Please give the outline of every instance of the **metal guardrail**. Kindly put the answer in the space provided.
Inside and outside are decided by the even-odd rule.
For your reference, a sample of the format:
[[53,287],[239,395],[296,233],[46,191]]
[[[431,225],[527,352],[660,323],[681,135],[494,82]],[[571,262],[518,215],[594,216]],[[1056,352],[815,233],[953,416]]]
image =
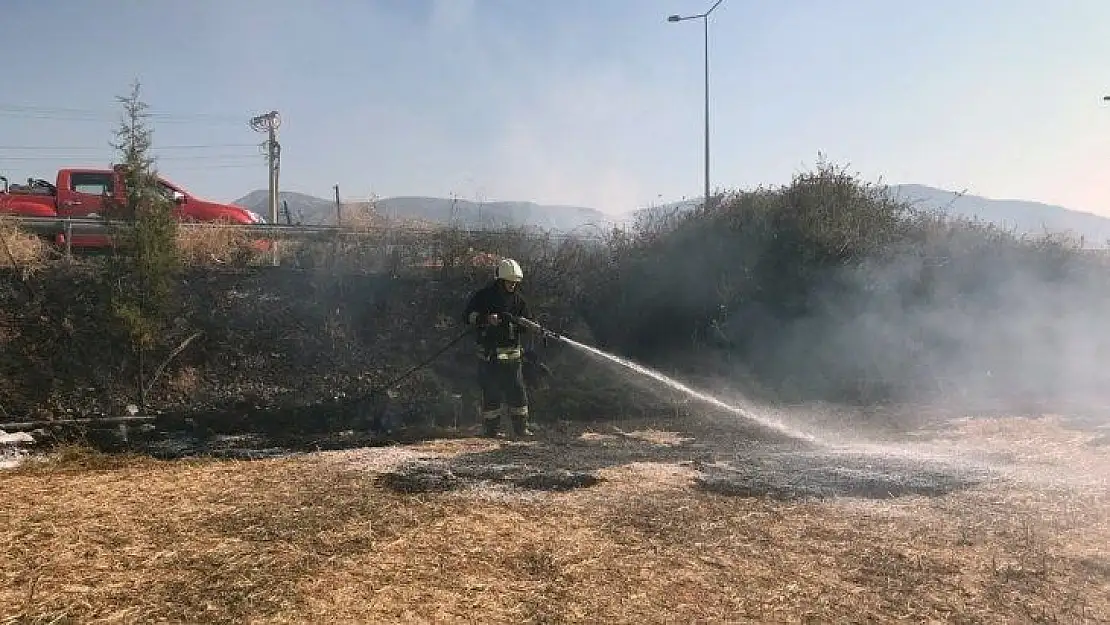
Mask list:
[[[190,229],[233,229],[261,238],[284,239],[325,239],[343,236],[350,237],[361,237],[387,235],[416,235],[452,232],[470,236],[485,236],[508,234],[511,230],[461,228],[453,228],[446,224],[442,227],[385,226],[365,228],[349,228],[338,226],[316,225],[244,224],[216,222],[180,222],[180,227]],[[114,228],[125,227],[128,222],[95,218],[33,217],[12,215],[6,217],[17,222],[21,228],[39,234],[96,235],[110,234]],[[599,238],[585,233],[541,232],[534,233],[538,236],[549,236],[555,239],[579,238],[590,239]]]
[[[77,235],[109,234],[116,228],[126,227],[127,222],[119,220],[108,220],[93,218],[64,218],[12,216],[9,218],[18,223],[19,227],[38,234],[49,234],[67,232]],[[180,222],[180,227],[192,229],[233,229],[256,234],[263,237],[306,236],[334,235],[344,232],[343,228],[332,226],[295,226],[264,224],[233,224],[210,222]]]

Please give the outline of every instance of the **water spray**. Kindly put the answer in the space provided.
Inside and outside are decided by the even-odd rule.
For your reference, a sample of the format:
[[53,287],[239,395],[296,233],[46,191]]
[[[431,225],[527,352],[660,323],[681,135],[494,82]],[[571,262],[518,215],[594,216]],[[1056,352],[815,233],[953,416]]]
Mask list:
[[692,388],[653,369],[555,333],[545,328],[532,320],[520,317],[510,316],[510,321],[539,335],[546,340],[552,340],[564,343],[592,356],[614,363],[634,372],[652,379],[684,394],[747,420],[795,439],[813,443],[818,442],[812,435],[792,428],[776,420],[756,414],[725,402],[704,392]]

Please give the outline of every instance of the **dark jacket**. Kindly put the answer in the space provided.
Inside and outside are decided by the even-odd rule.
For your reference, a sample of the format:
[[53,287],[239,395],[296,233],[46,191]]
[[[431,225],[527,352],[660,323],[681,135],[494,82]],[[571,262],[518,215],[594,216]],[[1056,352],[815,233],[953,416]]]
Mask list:
[[519,336],[524,329],[510,322],[505,317],[499,326],[486,325],[486,316],[492,313],[496,313],[504,317],[506,314],[531,319],[531,310],[519,290],[511,293],[504,290],[495,280],[472,295],[463,313],[463,323],[471,324],[471,313],[478,313],[474,322],[478,327],[477,338],[479,345],[490,350],[500,347],[521,347]]

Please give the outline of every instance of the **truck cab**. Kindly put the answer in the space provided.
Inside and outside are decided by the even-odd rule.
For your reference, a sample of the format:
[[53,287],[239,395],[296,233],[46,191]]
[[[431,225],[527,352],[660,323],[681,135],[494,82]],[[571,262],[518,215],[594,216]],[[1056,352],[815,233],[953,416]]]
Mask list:
[[[65,169],[58,172],[56,187],[56,199],[58,215],[68,217],[103,217],[105,209],[105,199],[109,197],[122,202],[125,193],[122,167],[118,166],[110,170],[88,169]],[[182,187],[160,177],[157,182],[159,192],[166,200],[174,202],[174,215],[184,221],[220,221],[246,224],[263,223],[261,216],[242,207],[208,201],[194,196]]]
[[[0,214],[8,214],[22,217],[92,219],[109,217],[106,213],[110,208],[109,199],[122,203],[125,198],[125,166],[117,165],[109,169],[87,168],[69,168],[58,170],[54,184],[42,179],[28,179],[27,184],[5,184],[5,189],[0,194]],[[157,181],[158,193],[174,204],[173,215],[181,221],[251,224],[266,223],[261,216],[243,207],[209,201],[195,196],[179,185],[160,177]],[[110,243],[105,237],[88,235],[78,240],[75,236],[70,243],[86,247],[99,247]]]

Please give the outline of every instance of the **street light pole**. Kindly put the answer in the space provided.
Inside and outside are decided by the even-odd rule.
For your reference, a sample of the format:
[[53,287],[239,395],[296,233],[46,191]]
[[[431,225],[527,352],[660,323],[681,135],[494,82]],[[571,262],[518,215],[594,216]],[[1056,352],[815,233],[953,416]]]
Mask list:
[[704,206],[709,207],[711,190],[710,183],[710,83],[709,60],[709,16],[724,0],[717,0],[708,10],[702,14],[688,16],[672,15],[668,17],[668,22],[678,22],[696,19],[702,19],[704,30],[704,153]]

